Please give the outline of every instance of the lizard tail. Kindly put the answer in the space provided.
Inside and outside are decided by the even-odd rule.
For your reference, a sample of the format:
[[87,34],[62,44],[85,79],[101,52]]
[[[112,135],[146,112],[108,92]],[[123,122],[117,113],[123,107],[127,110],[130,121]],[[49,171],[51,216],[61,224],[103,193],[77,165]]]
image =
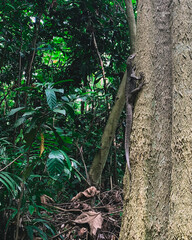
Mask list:
[[129,104],[127,104],[126,108],[126,112],[127,116],[126,119],[125,136],[125,155],[128,168],[128,169],[130,173],[131,176],[130,156],[129,158],[130,139],[130,137],[132,125],[132,106]]

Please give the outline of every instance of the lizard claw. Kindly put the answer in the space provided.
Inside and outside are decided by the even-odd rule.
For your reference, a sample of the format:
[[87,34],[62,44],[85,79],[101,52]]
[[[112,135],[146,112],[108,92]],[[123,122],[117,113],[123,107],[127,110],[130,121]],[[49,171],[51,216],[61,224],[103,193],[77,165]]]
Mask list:
[[142,72],[138,73],[140,74],[140,78],[143,79],[145,78],[145,74]]

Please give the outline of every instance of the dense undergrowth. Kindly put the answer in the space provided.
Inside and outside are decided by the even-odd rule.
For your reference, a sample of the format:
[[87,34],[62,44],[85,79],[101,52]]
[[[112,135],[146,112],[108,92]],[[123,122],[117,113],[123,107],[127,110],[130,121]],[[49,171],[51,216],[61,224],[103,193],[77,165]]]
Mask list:
[[[27,235],[22,239],[33,239],[33,234],[38,235],[43,239],[47,239],[52,235],[56,234],[56,228],[52,229],[49,217],[55,213],[52,208],[48,208],[42,204],[42,196],[47,196],[59,204],[69,202],[73,196],[87,188],[87,172],[91,164],[93,157],[100,145],[100,139],[112,106],[125,66],[125,60],[129,52],[129,36],[124,3],[120,1],[73,1],[69,0],[37,1],[33,0],[25,1],[14,1],[4,0],[0,7],[0,80],[1,84],[0,91],[1,114],[0,119],[0,216],[1,239],[21,239],[21,230],[25,229]],[[101,188],[105,190],[111,189],[113,184],[122,186],[122,178],[124,171],[123,137],[124,123],[122,116],[101,181]]]

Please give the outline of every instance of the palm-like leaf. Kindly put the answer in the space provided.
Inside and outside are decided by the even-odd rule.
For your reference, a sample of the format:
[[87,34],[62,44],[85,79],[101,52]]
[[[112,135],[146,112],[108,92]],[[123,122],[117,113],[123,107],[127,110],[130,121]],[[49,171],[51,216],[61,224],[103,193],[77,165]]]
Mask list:
[[12,193],[14,196],[15,194],[15,192],[18,188],[19,187],[17,183],[13,178],[10,173],[3,171],[4,172],[0,172],[0,182],[6,187],[8,191]]
[[54,89],[49,88],[45,90],[46,95],[47,99],[47,102],[50,108],[50,109],[54,109],[57,104],[57,100],[56,95]]

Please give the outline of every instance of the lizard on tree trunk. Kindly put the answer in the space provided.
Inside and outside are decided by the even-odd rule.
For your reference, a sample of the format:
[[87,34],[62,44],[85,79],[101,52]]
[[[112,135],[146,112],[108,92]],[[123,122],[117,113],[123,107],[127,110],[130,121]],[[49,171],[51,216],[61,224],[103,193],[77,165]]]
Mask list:
[[144,82],[142,82],[137,86],[136,80],[142,80],[144,77],[143,73],[140,73],[140,77],[137,77],[135,76],[132,64],[132,60],[134,59],[135,55],[136,54],[133,54],[129,56],[126,63],[127,67],[127,79],[125,88],[126,116],[125,136],[125,155],[129,172],[130,180],[130,184],[131,182],[131,171],[129,154],[130,142],[130,138],[132,126],[133,114],[134,105],[136,98],[137,94],[142,88],[144,84]]

